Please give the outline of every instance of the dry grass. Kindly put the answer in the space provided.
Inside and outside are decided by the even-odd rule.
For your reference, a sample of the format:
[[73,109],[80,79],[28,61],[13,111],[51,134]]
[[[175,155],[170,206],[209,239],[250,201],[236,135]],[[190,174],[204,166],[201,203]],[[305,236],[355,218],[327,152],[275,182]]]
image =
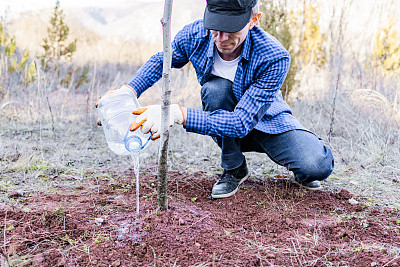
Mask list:
[[[90,75],[92,79],[85,89],[78,92],[70,89],[54,89],[55,81],[46,84],[46,79],[28,88],[20,88],[18,92],[1,103],[0,144],[1,188],[6,191],[19,189],[31,192],[55,189],[51,177],[67,174],[80,177],[77,181],[65,181],[73,187],[83,179],[100,178],[129,170],[132,166],[130,159],[113,155],[108,149],[101,129],[95,123],[97,115],[93,105],[103,93],[129,80],[131,67],[116,68],[112,65],[96,66],[96,74],[92,68]],[[324,185],[334,190],[345,188],[363,196],[373,204],[389,205],[400,208],[400,183],[392,182],[400,177],[400,170],[397,166],[400,153],[399,148],[400,137],[397,129],[380,117],[354,105],[346,92],[340,91],[338,97],[334,128],[330,145],[333,150],[336,161],[336,167],[334,172]],[[182,129],[178,127],[172,129],[169,160],[171,169],[190,172],[199,171],[207,171],[211,174],[221,172],[219,149],[210,137],[187,133]],[[295,116],[307,127],[326,140],[329,127],[332,104],[332,95],[328,90],[326,94],[313,101],[302,100],[292,103]],[[173,93],[172,101],[191,107],[200,108],[199,88],[192,69],[175,70],[172,83]],[[279,174],[287,175],[287,170],[273,163],[264,155],[256,153],[246,153],[252,176],[256,179],[264,179]],[[142,153],[141,171],[156,171],[158,145],[157,141]],[[157,84],[144,93],[140,100],[143,105],[151,104],[159,101],[153,95],[158,95],[162,88]]]
[[[117,88],[131,79],[138,66],[162,46],[155,47],[148,44],[105,40],[94,33],[83,29],[73,20],[69,20],[72,38],[78,38],[78,48],[74,63],[90,64],[89,83],[76,90],[72,87],[59,87],[59,77],[53,73],[44,73],[36,83],[23,87],[14,77],[3,72],[1,77],[7,96],[0,101],[0,172],[2,189],[9,191],[22,187],[18,180],[27,181],[67,172],[78,173],[82,179],[101,176],[124,171],[131,167],[130,158],[116,157],[108,150],[102,131],[95,123],[97,115],[93,105],[105,91]],[[400,136],[398,131],[399,115],[399,90],[395,85],[399,83],[398,78],[371,73],[361,68],[363,62],[357,62],[361,56],[349,50],[338,58],[332,57],[324,70],[311,65],[300,70],[298,77],[299,85],[293,92],[290,101],[294,114],[304,125],[326,141],[329,133],[331,138],[329,144],[333,151],[336,161],[335,171],[324,185],[333,189],[346,188],[364,196],[372,202],[400,207],[400,183],[392,182],[400,178],[399,158],[400,152]],[[209,137],[186,133],[182,128],[173,128],[170,143],[170,168],[188,172],[200,170],[213,173],[222,171],[219,164],[219,149]],[[200,89],[194,70],[189,67],[172,72],[172,102],[194,108],[201,108]],[[46,32],[47,18],[32,14],[24,17],[18,23],[30,25],[31,39],[19,38],[21,31],[15,31],[17,43],[23,47],[38,46]],[[260,180],[278,174],[286,174],[286,170],[271,162],[264,154],[246,153],[253,177]],[[142,153],[142,170],[154,171],[157,162],[158,142]],[[161,87],[159,82],[143,94],[140,99],[142,106],[160,102]],[[333,108],[337,73],[341,78]],[[49,186],[38,186],[33,191],[53,186],[52,181],[45,181]],[[60,69],[61,75],[67,71],[67,66]],[[333,131],[329,132],[333,116]],[[32,16],[37,23],[30,23]],[[349,48],[344,41],[343,49]],[[9,25],[9,30],[13,30],[14,25]]]
[[[376,90],[366,89],[351,89],[359,87],[360,82],[357,77],[353,78],[350,70],[344,69],[341,76],[343,78],[339,86],[335,109],[333,130],[329,144],[333,151],[335,158],[335,171],[325,184],[334,189],[346,188],[355,193],[363,196],[373,204],[379,204],[400,207],[398,178],[400,177],[400,169],[397,165],[400,153],[399,145],[400,137],[398,130],[398,123],[396,119],[398,115],[398,98],[399,92],[394,85],[392,78],[379,77],[379,83],[374,75],[364,77],[365,81],[362,83],[368,84],[375,79],[374,84],[379,84],[380,88],[375,85]],[[318,92],[322,79],[329,87],[310,100],[305,98],[293,103],[293,110],[296,117],[306,126],[326,141],[329,133],[333,107],[334,85],[334,75],[328,70],[321,70],[314,74],[317,83],[313,83],[313,78],[308,76],[307,84],[311,92]]]
[[350,99],[354,105],[367,110],[378,113],[378,114],[382,114],[383,118],[381,119],[386,120],[390,123],[394,123],[400,125],[400,91],[395,91],[394,99],[390,102],[387,97],[381,93],[375,90],[367,89],[357,89],[348,92]]

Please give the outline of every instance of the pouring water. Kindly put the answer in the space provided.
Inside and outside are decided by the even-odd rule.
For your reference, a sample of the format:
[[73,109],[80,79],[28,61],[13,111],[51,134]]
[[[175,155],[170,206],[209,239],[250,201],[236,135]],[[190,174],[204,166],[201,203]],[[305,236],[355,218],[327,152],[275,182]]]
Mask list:
[[131,155],[134,171],[136,182],[136,215],[139,216],[140,211],[139,206],[140,208],[139,201],[139,177],[140,157],[140,153],[132,153]]
[[139,152],[147,147],[150,143],[152,135],[151,133],[143,134],[139,128],[135,131],[130,131],[130,127],[136,116],[132,114],[132,110],[140,107],[138,100],[132,90],[125,86],[124,86],[110,94],[103,96],[100,100],[97,107],[99,116],[109,148],[118,155],[130,155],[132,159],[136,183],[136,214],[139,215]]

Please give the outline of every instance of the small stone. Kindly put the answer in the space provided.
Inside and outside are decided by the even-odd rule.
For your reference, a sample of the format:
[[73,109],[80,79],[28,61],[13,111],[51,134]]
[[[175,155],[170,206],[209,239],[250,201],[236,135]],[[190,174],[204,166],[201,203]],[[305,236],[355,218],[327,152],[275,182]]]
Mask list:
[[359,205],[355,205],[354,210],[354,211],[359,212],[363,211],[363,206]]
[[199,248],[200,246],[201,248],[201,244],[197,243],[195,243],[195,246]]
[[11,243],[8,248],[7,251],[8,255],[13,255],[20,247],[19,248],[18,244]]
[[112,266],[120,266],[121,264],[120,260],[119,259],[115,261],[112,263]]
[[9,198],[14,198],[14,199],[18,198],[23,197],[24,193],[20,191],[12,191],[14,192],[10,192],[8,195]]
[[102,218],[95,218],[95,221],[96,225],[101,226],[104,221],[104,219]]
[[338,194],[338,198],[347,200],[352,198],[353,196],[350,192],[344,189],[342,189]]
[[371,265],[373,267],[379,265],[375,262],[372,262]]
[[271,252],[266,254],[266,258],[273,259],[277,258],[275,257],[277,256],[273,253]]
[[65,266],[66,265],[66,261],[65,258],[61,257],[63,258],[59,258],[56,264],[58,265],[56,266]]
[[353,205],[357,205],[359,203],[356,199],[352,198],[351,197],[348,201],[349,203]]
[[7,158],[13,162],[15,162],[20,158],[21,154],[20,153],[16,153],[14,154],[7,157]]
[[7,205],[3,204],[0,203],[0,210],[5,211],[12,211],[13,209],[13,208]]
[[346,234],[346,233],[342,228],[340,231],[339,229],[337,233],[336,231],[335,237],[338,238],[343,238]]
[[389,236],[389,232],[388,231],[384,231],[381,233],[385,236]]
[[179,217],[178,224],[179,225],[185,225],[186,223],[184,219],[180,218]]

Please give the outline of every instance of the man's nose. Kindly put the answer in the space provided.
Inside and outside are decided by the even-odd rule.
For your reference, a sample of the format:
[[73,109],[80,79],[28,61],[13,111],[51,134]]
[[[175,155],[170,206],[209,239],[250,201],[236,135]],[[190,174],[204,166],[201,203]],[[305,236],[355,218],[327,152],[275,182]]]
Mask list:
[[222,42],[228,39],[229,35],[230,34],[225,32],[219,31],[218,30],[217,41]]

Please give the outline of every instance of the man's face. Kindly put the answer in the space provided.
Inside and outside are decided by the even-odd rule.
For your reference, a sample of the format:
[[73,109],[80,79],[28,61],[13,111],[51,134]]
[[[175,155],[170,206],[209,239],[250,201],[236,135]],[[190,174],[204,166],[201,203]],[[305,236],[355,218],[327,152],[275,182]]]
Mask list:
[[250,29],[253,28],[258,19],[256,20],[252,19],[243,29],[237,32],[233,33],[229,33],[213,30],[211,32],[213,39],[221,57],[225,60],[232,60],[236,58],[240,55],[241,50],[241,46],[245,39]]

